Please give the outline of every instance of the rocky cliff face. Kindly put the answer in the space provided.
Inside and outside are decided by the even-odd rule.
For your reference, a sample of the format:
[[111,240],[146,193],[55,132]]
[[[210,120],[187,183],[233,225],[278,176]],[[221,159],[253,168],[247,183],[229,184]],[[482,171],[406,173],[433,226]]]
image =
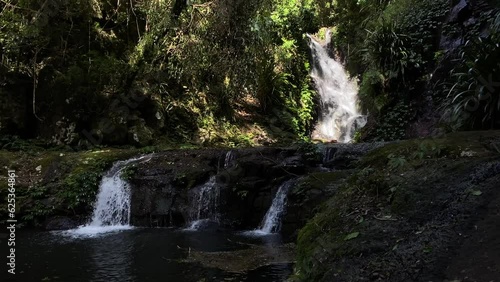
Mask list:
[[314,168],[307,165],[300,153],[295,149],[273,148],[232,150],[232,160],[229,164],[225,164],[227,150],[210,150],[174,151],[155,154],[151,161],[137,168],[130,180],[132,187],[132,224],[142,226],[183,226],[192,219],[193,210],[198,208],[193,199],[201,186],[214,176],[220,200],[217,209],[222,226],[237,228],[253,228],[257,227],[270,205],[278,186],[285,180],[299,176]]
[[198,206],[196,198],[201,186],[214,176],[218,198],[217,209],[217,218],[221,226],[237,229],[252,229],[257,228],[269,207],[278,188],[284,181],[294,178],[301,179],[308,174],[308,180],[318,174],[318,181],[315,189],[309,189],[305,183],[310,183],[305,180],[300,182],[290,191],[290,199],[283,225],[284,235],[290,239],[297,235],[297,231],[313,214],[317,206],[336,191],[334,185],[321,186],[322,171],[339,170],[333,173],[339,180],[348,176],[354,162],[370,150],[382,144],[369,144],[349,145],[333,144],[321,149],[315,147],[313,151],[307,152],[298,148],[264,148],[233,150],[228,162],[228,150],[204,150],[172,151],[155,154],[150,161],[133,168],[129,181],[132,186],[131,224],[138,226],[163,227],[168,226],[182,227],[192,220]]
[[[123,170],[122,175],[131,185],[131,223],[136,226],[163,227],[168,226],[183,227],[192,220],[198,208],[197,198],[204,183],[214,177],[217,194],[217,218],[221,226],[239,229],[252,229],[257,228],[268,209],[280,185],[287,180],[325,171],[353,169],[355,161],[380,144],[354,144],[350,145],[332,144],[325,147],[312,145],[283,148],[255,148],[231,150],[229,158],[225,149],[171,150],[152,154],[150,161],[130,165]],[[67,229],[86,222],[91,214],[101,177],[114,161],[126,159],[141,154],[141,150],[106,150],[91,152],[55,152],[49,151],[36,153],[0,151],[0,164],[15,170],[19,176],[19,214],[27,225],[41,226],[50,229]],[[290,190],[289,215],[284,218],[283,231],[291,240],[298,230],[315,211],[315,206],[333,193],[334,188],[303,189],[300,180],[296,188]],[[1,195],[6,194],[7,188],[2,186],[0,190]],[[346,170],[343,176],[348,175]]]

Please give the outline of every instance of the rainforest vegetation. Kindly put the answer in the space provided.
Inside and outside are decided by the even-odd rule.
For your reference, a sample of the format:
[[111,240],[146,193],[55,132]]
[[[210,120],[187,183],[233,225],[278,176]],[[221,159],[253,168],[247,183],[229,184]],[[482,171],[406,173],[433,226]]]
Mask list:
[[81,0],[73,1],[51,0],[1,0],[0,5],[0,127],[2,147],[16,149],[27,138],[46,145],[68,145],[77,150],[104,145],[148,145],[189,143],[199,146],[244,146],[308,140],[318,115],[318,101],[309,74],[310,60],[306,32],[322,39],[328,27],[333,33],[331,52],[342,61],[359,85],[360,106],[368,118],[368,124],[357,136],[358,140],[396,140],[460,130],[499,128],[500,113],[499,84],[500,20],[497,1],[399,0],[284,0],[215,0],[211,1],[157,0]]
[[[224,232],[256,231],[284,183],[294,183],[285,186],[277,226],[287,244],[281,246],[294,259],[274,258],[277,264],[289,263],[285,268],[288,281],[470,281],[492,281],[498,277],[499,246],[500,116],[500,0],[37,0],[0,0],[0,167],[17,175],[0,174],[0,199],[10,200],[14,185],[18,228],[30,227],[51,230],[74,229],[89,222],[103,186],[126,192],[127,212],[108,213],[128,215],[127,226],[184,228],[207,218],[199,217],[204,206],[214,206],[217,237]],[[66,246],[41,252],[36,240],[24,240],[19,253],[38,261],[25,267],[27,278],[43,281],[73,280],[74,275],[109,274],[98,267],[117,250],[150,251],[152,255],[137,255],[133,266],[123,262],[135,256],[119,252],[114,268],[127,281],[135,278],[128,271],[143,271],[140,281],[151,281],[191,274],[210,277],[191,281],[255,281],[212,278],[214,268],[234,275],[272,265],[267,255],[281,254],[255,245],[201,235],[211,244],[218,240],[232,246],[206,252],[188,244],[200,240],[179,240],[167,252],[153,242],[170,243],[165,237],[144,240],[135,248],[99,242],[92,246],[82,239],[82,250],[71,254]],[[357,83],[358,105],[364,124],[353,129],[353,145],[314,138],[315,127],[323,116],[320,86],[315,85],[315,55],[312,41]],[[74,264],[62,268],[67,257],[83,255],[81,262],[96,261],[98,266]],[[58,253],[65,254],[62,263],[35,266]],[[173,261],[183,275],[163,276]],[[0,226],[7,223],[7,209],[1,208]],[[156,279],[147,276],[156,271],[162,274]],[[207,190],[215,195],[206,201]],[[151,232],[171,232],[165,228]],[[146,160],[130,159],[141,155]]]

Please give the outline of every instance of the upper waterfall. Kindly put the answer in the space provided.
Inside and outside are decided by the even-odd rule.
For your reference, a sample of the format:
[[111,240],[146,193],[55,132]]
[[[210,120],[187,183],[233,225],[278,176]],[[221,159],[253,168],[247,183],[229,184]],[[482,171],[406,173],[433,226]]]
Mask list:
[[329,29],[326,33],[326,40],[322,43],[313,36],[307,34],[312,56],[312,63],[311,76],[320,99],[320,112],[317,124],[312,135],[312,139],[317,139],[347,143],[351,141],[357,128],[363,127],[366,123],[366,117],[362,115],[358,110],[357,104],[358,100],[358,87],[356,82],[348,76],[347,72],[342,64],[331,57],[328,51],[328,47],[331,38]]

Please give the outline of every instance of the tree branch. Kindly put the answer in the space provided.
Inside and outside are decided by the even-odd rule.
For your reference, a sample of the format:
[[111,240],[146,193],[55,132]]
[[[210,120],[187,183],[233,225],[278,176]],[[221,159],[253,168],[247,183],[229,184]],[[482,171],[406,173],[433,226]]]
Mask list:
[[42,121],[42,119],[40,119],[36,113],[36,91],[38,79],[37,78],[37,66],[36,68],[37,62],[37,55],[39,51],[39,49],[37,49],[35,53],[33,64],[33,91],[32,110],[35,117],[40,121]]

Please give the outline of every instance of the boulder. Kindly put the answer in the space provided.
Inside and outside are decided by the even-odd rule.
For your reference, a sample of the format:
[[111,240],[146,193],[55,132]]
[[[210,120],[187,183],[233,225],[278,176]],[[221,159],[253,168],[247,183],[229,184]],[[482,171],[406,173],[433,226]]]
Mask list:
[[129,128],[128,133],[128,142],[135,145],[139,147],[144,147],[152,144],[153,138],[153,134],[150,128],[146,126],[144,120],[141,119],[138,123],[138,124],[133,126]]

